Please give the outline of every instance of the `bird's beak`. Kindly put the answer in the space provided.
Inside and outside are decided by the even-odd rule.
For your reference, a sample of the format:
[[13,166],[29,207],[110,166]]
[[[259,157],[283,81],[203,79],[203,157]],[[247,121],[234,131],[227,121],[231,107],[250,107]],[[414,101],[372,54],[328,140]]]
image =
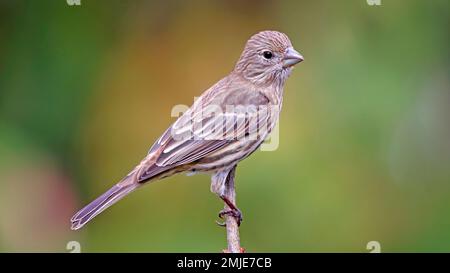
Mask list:
[[286,51],[284,55],[283,62],[283,68],[291,67],[304,60],[303,56],[292,47],[289,47]]

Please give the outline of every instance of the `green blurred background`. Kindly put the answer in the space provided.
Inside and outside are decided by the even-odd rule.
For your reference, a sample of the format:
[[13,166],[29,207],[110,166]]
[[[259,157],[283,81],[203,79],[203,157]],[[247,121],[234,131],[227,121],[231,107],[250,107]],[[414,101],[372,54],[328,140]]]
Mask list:
[[231,71],[248,37],[260,30],[272,29],[286,32],[306,60],[295,69],[287,83],[280,125],[280,146],[275,152],[259,152],[240,164],[237,173],[238,204],[245,216],[241,231],[242,245],[250,252],[366,252],[367,241],[379,241],[383,252],[450,251],[450,91],[449,20],[450,2],[446,0],[381,0],[381,6],[369,6],[365,0],[275,1],[105,1],[81,0],[81,6],[69,6],[65,0],[33,1],[1,0],[0,5],[0,251],[49,251],[66,252],[67,241],[80,241],[83,252],[219,252],[226,247],[225,230],[215,225],[216,214],[224,206],[209,190],[209,177],[205,175],[172,177],[139,190],[109,209],[80,231],[69,231],[71,215],[120,179],[139,162],[153,142],[175,120],[169,113],[175,104],[192,104],[193,98]]

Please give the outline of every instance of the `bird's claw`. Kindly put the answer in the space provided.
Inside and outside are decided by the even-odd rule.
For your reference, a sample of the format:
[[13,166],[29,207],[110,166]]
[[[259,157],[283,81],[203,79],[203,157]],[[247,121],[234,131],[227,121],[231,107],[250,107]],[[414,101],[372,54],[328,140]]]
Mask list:
[[216,224],[222,227],[225,227],[226,226],[226,222],[220,222],[216,220],[216,222],[215,220]]
[[[242,221],[243,220],[241,211],[240,210],[236,208],[237,209],[224,209],[219,212],[218,216],[222,219],[224,218],[224,215],[228,215],[234,217],[236,220],[239,227]],[[221,222],[216,221],[216,223],[220,226],[224,226],[226,225],[225,222],[219,223]]]

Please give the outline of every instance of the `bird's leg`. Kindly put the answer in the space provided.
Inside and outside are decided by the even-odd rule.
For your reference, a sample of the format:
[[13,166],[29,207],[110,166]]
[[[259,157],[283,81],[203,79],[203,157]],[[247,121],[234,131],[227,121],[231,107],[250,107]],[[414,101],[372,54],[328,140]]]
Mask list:
[[[239,226],[242,220],[242,214],[235,204],[235,197],[234,180],[236,165],[232,169],[216,173],[212,178],[211,191],[215,193],[223,200],[226,205],[224,209],[219,212],[219,217],[223,219],[225,215],[229,215],[236,219],[236,222]],[[226,226],[225,221],[224,223],[220,223],[216,221],[219,226]]]
[[[220,197],[225,203],[229,208],[221,210],[218,216],[223,219],[224,214],[225,215],[229,215],[234,217],[237,221],[239,227],[242,221],[243,220],[241,211],[237,208],[235,204],[229,200],[227,196],[223,195],[220,196]],[[225,224],[223,223],[217,223],[221,226],[225,226]]]

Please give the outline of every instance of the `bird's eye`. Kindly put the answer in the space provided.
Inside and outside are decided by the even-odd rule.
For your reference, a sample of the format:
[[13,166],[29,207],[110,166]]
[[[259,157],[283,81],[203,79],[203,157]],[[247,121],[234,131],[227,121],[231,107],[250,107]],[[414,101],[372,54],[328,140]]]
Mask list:
[[273,53],[269,51],[264,51],[263,53],[263,57],[266,59],[271,59],[273,57]]

